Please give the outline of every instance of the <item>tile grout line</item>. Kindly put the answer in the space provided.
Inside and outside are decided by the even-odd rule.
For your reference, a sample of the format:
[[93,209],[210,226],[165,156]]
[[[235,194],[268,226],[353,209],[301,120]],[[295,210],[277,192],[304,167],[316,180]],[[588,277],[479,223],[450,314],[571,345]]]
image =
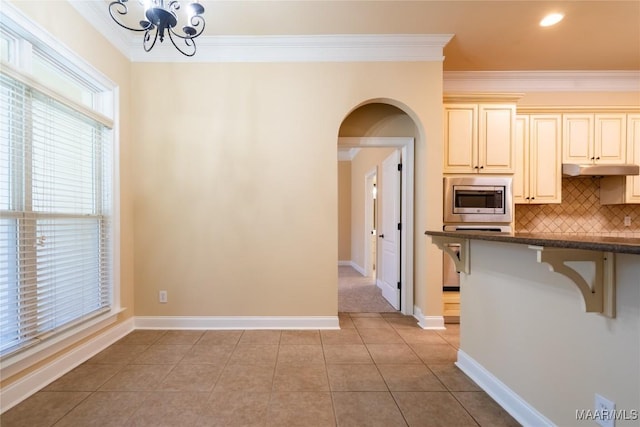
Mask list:
[[[321,330],[314,330],[318,337],[318,341],[311,342],[307,342],[308,336],[285,336],[285,331],[279,330],[277,342],[277,350],[275,353],[275,361],[272,368],[270,389],[268,399],[264,408],[264,417],[263,424],[267,424],[280,414],[279,407],[273,405],[279,401],[275,399],[276,391],[276,383],[277,373],[281,355],[285,349],[285,337],[292,338],[289,344],[301,346],[309,344],[314,345],[319,341],[321,354],[321,364],[324,368],[324,373],[321,377],[328,383],[328,391],[330,398],[332,412],[328,412],[328,405],[325,406],[327,421],[331,416],[336,426],[338,426],[338,417],[339,413],[338,409],[344,407],[336,404],[340,401],[338,396],[359,393],[372,393],[371,398],[377,400],[378,396],[374,398],[373,394],[380,393],[388,393],[393,400],[393,406],[389,403],[389,410],[393,412],[393,408],[400,413],[403,421],[407,426],[411,417],[411,412],[404,413],[399,405],[408,398],[408,393],[414,392],[419,393],[425,393],[425,397],[430,393],[446,393],[453,398],[454,403],[461,406],[464,411],[473,421],[474,425],[479,425],[480,423],[476,417],[479,416],[482,418],[482,413],[477,413],[475,418],[472,410],[467,408],[455,394],[460,387],[451,388],[447,384],[452,382],[449,374],[451,369],[440,369],[442,377],[433,370],[426,361],[430,358],[423,359],[407,340],[413,340],[413,333],[405,336],[399,333],[401,325],[409,325],[409,322],[399,321],[395,324],[389,321],[396,318],[394,317],[385,318],[378,313],[378,316],[360,316],[356,315],[355,319],[377,318],[381,318],[385,322],[374,322],[362,321],[359,328],[353,322],[354,318],[348,315],[348,319],[352,322],[354,328],[344,328],[343,331],[351,329],[355,332],[348,332],[347,335],[335,335],[325,334],[332,339],[337,339],[337,342],[331,344],[327,342],[327,337],[323,335]],[[325,346],[340,345],[342,340],[346,339],[342,345],[354,344],[356,337],[360,341],[358,344],[364,346],[366,353],[370,358],[371,362],[375,367],[375,371],[380,378],[385,386],[385,390],[377,390],[378,379],[372,377],[370,381],[359,381],[360,376],[354,378],[356,385],[362,384],[351,391],[349,386],[346,390],[333,390],[330,379],[329,368],[331,366],[328,362],[325,351]],[[246,330],[238,330],[239,334],[232,334],[233,341],[229,340],[229,344],[225,343],[226,335],[221,335],[218,340],[216,336],[212,335],[213,341],[212,347],[224,347],[224,353],[222,350],[202,353],[194,361],[198,360],[201,363],[193,363],[196,365],[215,365],[220,368],[213,381],[210,390],[202,390],[202,396],[198,398],[199,412],[196,418],[201,422],[210,408],[216,391],[220,385],[223,374],[228,367],[232,366],[233,356],[235,352],[242,347],[242,338],[248,335]],[[135,362],[143,354],[154,346],[162,342],[163,336],[176,340],[171,344],[178,345],[183,341],[182,337],[167,336],[170,331],[165,330],[149,344],[143,341],[147,336],[140,336],[139,340],[144,348],[139,353],[131,351],[121,352],[109,353],[113,358],[102,358],[106,361],[126,361],[121,364],[115,363],[119,366],[114,373],[100,384],[95,387],[95,390],[87,390],[87,395],[56,419],[52,421],[50,425],[59,423],[79,406],[84,404],[91,398],[96,396],[98,392],[103,393],[100,389],[116,375],[125,369],[130,366],[135,366]],[[392,391],[388,380],[393,380],[394,376],[387,378],[383,375],[381,368],[389,364],[424,366],[426,370],[436,381],[433,385],[439,384],[444,390],[426,391],[421,383],[418,390],[412,390],[413,383],[397,383],[401,386],[396,391]],[[384,351],[381,361],[384,363],[378,363],[374,357],[370,345],[379,345],[377,344],[400,345],[405,346],[409,348],[411,354],[419,360],[419,363],[405,362],[400,362],[397,357],[386,358]],[[148,403],[152,403],[155,399],[152,399],[153,392],[173,392],[170,390],[163,390],[159,386],[157,390],[144,391],[144,395],[138,404],[134,404],[129,414],[122,418],[131,423],[134,418],[143,416],[142,410]],[[188,354],[196,349],[199,343],[203,343],[206,335],[208,331],[204,331],[193,343],[189,344],[188,350],[184,352],[171,364],[171,368],[158,379],[160,386],[168,378],[187,357]],[[300,354],[303,358],[298,357],[293,351],[290,356],[295,356],[292,360],[295,366],[305,366],[309,365],[311,361],[319,361],[313,353],[309,358],[306,350]],[[425,337],[427,342],[421,342],[428,346],[432,337],[438,336],[447,344],[446,347],[456,349],[458,345],[453,343],[454,339],[450,341],[438,331],[437,335],[427,334]],[[324,394],[323,390],[312,389],[295,391],[296,386],[292,388],[286,388],[281,392],[290,394],[301,393],[305,393],[305,391],[318,392],[318,395]],[[362,334],[366,334],[370,330],[386,331],[380,335],[375,335],[373,332],[368,335],[372,342],[367,343]],[[395,338],[387,334],[387,327],[395,334],[399,336],[399,341],[395,343]],[[252,334],[250,338],[257,339],[258,344],[265,339],[259,335],[254,336]],[[167,363],[160,363],[166,359],[162,358],[156,359],[159,363],[153,363],[150,365],[167,365]],[[433,365],[442,364],[452,364],[448,361],[444,361],[438,362],[434,362]],[[130,390],[123,390],[118,391],[114,389],[113,393],[126,393]],[[449,349],[441,356],[449,358]],[[435,360],[440,360],[440,354],[434,353]],[[249,340],[245,345],[262,345],[253,343]],[[457,379],[454,375],[452,384],[458,384]],[[431,351],[426,351],[425,356],[431,357]],[[219,354],[226,354],[225,358],[219,358]],[[140,345],[134,340],[130,345]],[[243,387],[242,392],[252,391]],[[172,356],[171,351],[164,356]],[[375,387],[369,387],[370,383],[376,385]],[[446,383],[441,378],[448,378]],[[176,390],[176,395],[183,392]],[[421,338],[417,335],[414,335],[416,339]],[[451,333],[450,338],[456,338]],[[395,349],[390,349],[393,350],[390,354],[394,354]],[[185,390],[189,389],[188,383]],[[465,391],[463,387],[459,391]],[[272,345],[273,341],[267,343]],[[404,350],[400,355],[404,355]],[[372,328],[371,325],[377,325]],[[153,357],[148,360],[154,360]],[[114,345],[118,345],[117,341]],[[367,361],[366,365],[370,365]],[[81,382],[76,383],[81,385]]]

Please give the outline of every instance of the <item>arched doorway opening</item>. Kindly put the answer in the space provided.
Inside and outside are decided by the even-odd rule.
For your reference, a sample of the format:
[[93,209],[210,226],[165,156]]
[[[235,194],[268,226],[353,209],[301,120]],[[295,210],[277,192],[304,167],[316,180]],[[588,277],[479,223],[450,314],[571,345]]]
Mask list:
[[[364,276],[374,276],[376,285],[380,288],[385,299],[396,309],[406,315],[413,315],[414,307],[414,244],[413,239],[414,215],[414,142],[420,136],[418,127],[406,108],[391,100],[372,100],[356,107],[346,116],[341,125],[338,139],[339,183],[339,265],[350,265]],[[378,197],[371,197],[371,185],[375,181]],[[349,187],[344,183],[348,175]]]

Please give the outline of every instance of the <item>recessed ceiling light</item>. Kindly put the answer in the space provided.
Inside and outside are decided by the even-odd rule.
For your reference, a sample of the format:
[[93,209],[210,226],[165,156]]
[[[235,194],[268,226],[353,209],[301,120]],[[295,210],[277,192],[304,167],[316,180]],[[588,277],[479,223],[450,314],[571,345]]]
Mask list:
[[543,27],[546,27],[554,25],[561,21],[564,17],[564,15],[560,13],[551,13],[543,18],[540,22],[539,25]]

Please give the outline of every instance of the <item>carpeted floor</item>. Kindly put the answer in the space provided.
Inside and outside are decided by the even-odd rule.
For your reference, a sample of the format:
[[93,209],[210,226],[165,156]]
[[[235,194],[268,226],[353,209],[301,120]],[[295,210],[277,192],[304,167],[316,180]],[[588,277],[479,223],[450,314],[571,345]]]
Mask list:
[[339,275],[338,306],[339,312],[397,312],[383,297],[380,288],[378,288],[372,278],[363,276],[353,268],[349,266],[339,266]]

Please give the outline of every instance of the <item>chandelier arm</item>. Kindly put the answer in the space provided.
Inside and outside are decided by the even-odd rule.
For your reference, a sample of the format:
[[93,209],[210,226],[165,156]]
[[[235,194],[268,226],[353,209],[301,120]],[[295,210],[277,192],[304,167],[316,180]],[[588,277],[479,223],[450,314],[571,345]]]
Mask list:
[[[168,33],[171,41],[175,48],[181,53],[186,56],[191,57],[195,55],[196,51],[196,47],[195,43],[191,38],[187,37],[182,37],[170,30]],[[180,47],[178,46],[174,40],[173,35],[175,35],[179,37],[184,40],[186,46],[190,48],[193,48],[193,52],[189,53],[189,52],[184,50]]]
[[179,0],[173,0],[169,2],[168,7],[169,10],[175,13],[175,12],[181,8]]
[[[194,39],[201,35],[205,28],[205,20],[202,16],[196,15],[191,18],[190,22],[191,28],[195,30],[197,28],[202,24],[198,31],[191,35],[187,34],[188,35],[182,35],[176,32],[173,28],[168,28],[169,32],[178,37],[185,40],[190,39]],[[182,30],[184,31],[185,26]]]
[[149,31],[153,24],[147,21],[141,21],[140,24],[144,22],[149,25],[143,26],[141,24],[141,28],[132,28],[121,23],[114,14],[114,10],[118,15],[126,15],[128,12],[128,6],[123,2],[128,0],[117,0],[110,3],[108,7],[110,15],[116,24],[128,30],[140,32],[145,31]]
[[143,40],[143,47],[146,52],[149,52],[154,46],[158,38],[158,34],[159,30],[158,27],[154,27],[155,29],[155,33],[153,39],[153,40],[150,46],[148,46],[148,43],[151,38],[150,36],[150,32],[154,28],[149,28],[145,33]]

